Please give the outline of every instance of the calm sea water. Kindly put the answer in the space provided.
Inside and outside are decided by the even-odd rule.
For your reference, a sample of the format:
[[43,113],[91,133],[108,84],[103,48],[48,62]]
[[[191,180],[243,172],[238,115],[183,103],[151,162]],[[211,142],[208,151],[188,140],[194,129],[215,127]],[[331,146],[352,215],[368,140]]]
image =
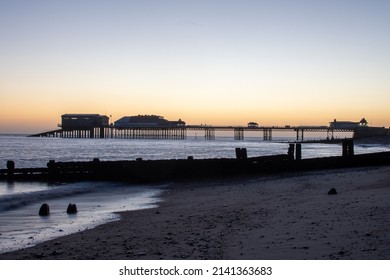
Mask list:
[[[87,182],[60,184],[52,184],[33,182],[0,182],[0,253],[32,245],[59,236],[86,229],[119,218],[114,212],[151,207],[155,207],[164,189],[165,185],[144,185],[140,186],[121,183],[105,182]],[[89,161],[96,157],[102,160],[134,160],[140,157],[144,159],[177,159],[190,157],[199,158],[235,158],[235,147],[247,148],[248,156],[258,156],[288,153],[288,141],[294,141],[294,135],[275,135],[272,142],[267,142],[255,137],[240,141],[235,141],[232,136],[218,137],[214,140],[205,140],[202,136],[193,135],[184,140],[145,140],[123,139],[74,139],[52,138],[30,138],[18,135],[0,135],[0,168],[6,168],[6,161],[11,160],[15,161],[16,167],[45,167],[49,160],[62,161]],[[341,145],[333,144],[303,144],[302,149],[303,158],[321,157],[341,154]],[[390,145],[366,145],[355,145],[355,153],[366,153],[390,150]],[[37,214],[41,203],[48,203],[52,214],[48,217],[41,217]],[[76,203],[79,211],[76,215],[67,215],[66,210],[68,203]]]

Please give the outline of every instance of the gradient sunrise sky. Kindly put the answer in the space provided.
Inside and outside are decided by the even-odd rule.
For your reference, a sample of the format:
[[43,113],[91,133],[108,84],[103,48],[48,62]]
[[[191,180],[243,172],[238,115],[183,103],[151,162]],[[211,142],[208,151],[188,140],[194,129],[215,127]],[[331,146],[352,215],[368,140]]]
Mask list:
[[137,0],[83,1],[40,1],[0,0],[0,133],[31,133],[55,129],[63,113],[96,113],[110,115],[114,121],[125,115],[152,114],[161,115],[170,120],[184,119],[188,124],[243,125],[254,120],[261,125],[327,125],[332,119],[358,121],[364,116],[372,126],[390,126],[390,1],[329,0],[325,1],[200,0],[192,1]]

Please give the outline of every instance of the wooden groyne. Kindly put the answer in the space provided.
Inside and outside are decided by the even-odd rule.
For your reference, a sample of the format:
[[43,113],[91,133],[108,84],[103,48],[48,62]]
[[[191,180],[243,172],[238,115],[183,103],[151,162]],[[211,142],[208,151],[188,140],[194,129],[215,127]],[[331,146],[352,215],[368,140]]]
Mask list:
[[257,158],[241,159],[194,159],[190,157],[186,159],[158,160],[141,160],[141,159],[126,161],[102,161],[95,159],[91,161],[69,162],[61,162],[49,161],[46,168],[26,168],[0,169],[0,180],[32,180],[65,181],[92,180],[127,181],[134,182],[148,182],[179,179],[204,178],[234,174],[242,174],[250,171],[251,165],[259,161],[265,164],[275,163],[284,161],[289,159],[287,155],[277,155]]
[[236,149],[237,158],[225,159],[194,159],[190,156],[186,159],[162,160],[144,160],[140,159],[128,161],[102,161],[95,159],[91,161],[75,162],[61,162],[49,161],[45,168],[16,168],[13,162],[9,161],[6,169],[0,169],[0,180],[32,180],[55,181],[102,180],[138,182],[155,182],[167,180],[200,179],[214,177],[228,177],[247,174],[256,174],[256,175],[294,171],[356,167],[380,165],[390,165],[390,152],[385,152],[355,155],[353,151],[353,145],[346,143],[343,147],[343,152],[341,156],[307,159],[301,159],[301,144],[290,144],[289,151],[286,155],[278,155],[246,158],[246,149]]

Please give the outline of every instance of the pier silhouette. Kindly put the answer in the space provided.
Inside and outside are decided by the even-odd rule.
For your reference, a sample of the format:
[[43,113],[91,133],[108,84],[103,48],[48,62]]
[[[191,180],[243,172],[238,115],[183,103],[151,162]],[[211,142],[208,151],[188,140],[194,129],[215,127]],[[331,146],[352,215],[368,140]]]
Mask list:
[[329,126],[318,126],[314,125],[298,126],[259,126],[256,122],[251,122],[246,126],[223,126],[201,125],[189,125],[180,119],[177,121],[169,121],[160,116],[152,115],[141,115],[128,117],[124,117],[112,124],[109,124],[109,120],[107,116],[103,116],[96,114],[64,114],[62,118],[61,128],[46,132],[30,135],[30,137],[50,137],[73,138],[108,138],[131,139],[186,139],[188,131],[203,132],[205,140],[214,140],[217,132],[221,131],[226,132],[233,132],[234,140],[244,140],[246,132],[254,132],[259,134],[264,141],[272,141],[272,136],[274,131],[290,131],[296,133],[296,141],[303,141],[306,133],[311,132],[323,132],[327,135],[326,139],[330,140],[334,139],[334,133],[339,132],[352,132],[354,138],[389,135],[389,129],[382,127],[368,127],[366,120],[358,122],[331,122]]
[[30,137],[50,137],[73,138],[105,138],[128,139],[187,139],[187,131],[203,132],[205,140],[214,140],[216,136],[216,132],[234,132],[234,140],[245,140],[245,132],[258,132],[264,141],[271,141],[273,136],[273,131],[290,131],[296,133],[296,141],[303,141],[307,132],[322,132],[326,133],[328,139],[334,139],[335,132],[352,132],[355,138],[360,138],[361,135],[368,136],[381,136],[388,135],[388,129],[382,128],[332,128],[328,126],[260,126],[256,127],[234,126],[216,126],[194,125],[189,125],[178,127],[138,127],[120,128],[110,125],[105,126],[86,128],[64,128],[36,134],[30,135]]

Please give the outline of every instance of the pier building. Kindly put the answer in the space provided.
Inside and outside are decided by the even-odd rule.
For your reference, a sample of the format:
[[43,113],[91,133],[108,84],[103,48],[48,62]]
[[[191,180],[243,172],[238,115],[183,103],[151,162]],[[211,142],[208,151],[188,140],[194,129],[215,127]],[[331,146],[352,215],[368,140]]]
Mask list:
[[123,128],[144,127],[184,127],[186,123],[180,119],[177,121],[170,121],[166,120],[163,116],[151,115],[139,115],[135,116],[125,116],[118,120],[114,122],[114,127],[119,128]]
[[333,129],[354,129],[360,127],[366,127],[368,126],[368,122],[364,118],[359,121],[361,122],[343,121],[337,121],[335,118],[333,122],[330,122],[330,123],[329,127]]
[[106,115],[92,114],[65,114],[61,116],[62,122],[60,126],[63,129],[90,129],[96,127],[101,127],[108,126],[109,124],[109,117],[105,116]]

